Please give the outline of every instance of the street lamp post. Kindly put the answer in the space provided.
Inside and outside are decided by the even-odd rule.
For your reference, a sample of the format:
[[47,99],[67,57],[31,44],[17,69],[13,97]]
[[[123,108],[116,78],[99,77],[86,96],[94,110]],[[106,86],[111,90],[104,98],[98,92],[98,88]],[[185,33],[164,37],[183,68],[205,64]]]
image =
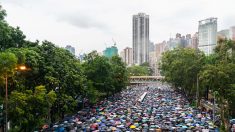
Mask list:
[[[6,72],[5,79],[5,115],[6,113],[5,118],[5,132],[8,132],[8,75]],[[23,65],[18,67],[17,66],[16,70],[23,71],[30,70],[26,68],[27,67]]]
[[8,110],[8,78],[7,80],[8,77],[6,73],[5,78],[5,107],[6,111],[4,112],[6,112],[5,123],[6,121],[5,125],[6,123],[5,130],[7,132],[8,130],[8,120],[7,116]]

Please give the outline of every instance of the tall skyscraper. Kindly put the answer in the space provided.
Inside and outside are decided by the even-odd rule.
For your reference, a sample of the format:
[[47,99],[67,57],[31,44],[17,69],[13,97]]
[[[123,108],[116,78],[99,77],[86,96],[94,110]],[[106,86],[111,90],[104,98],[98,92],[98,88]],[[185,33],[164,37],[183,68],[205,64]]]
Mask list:
[[199,35],[199,44],[198,46],[199,50],[203,51],[206,55],[212,54],[215,47],[217,43],[217,18],[210,18],[203,20],[199,21],[199,25],[198,29]]
[[64,48],[67,50],[74,55],[75,55],[75,48],[70,45],[68,45]]
[[149,61],[149,15],[147,15],[144,13],[138,13],[137,15],[133,15],[133,56],[134,64],[136,64],[138,65]]

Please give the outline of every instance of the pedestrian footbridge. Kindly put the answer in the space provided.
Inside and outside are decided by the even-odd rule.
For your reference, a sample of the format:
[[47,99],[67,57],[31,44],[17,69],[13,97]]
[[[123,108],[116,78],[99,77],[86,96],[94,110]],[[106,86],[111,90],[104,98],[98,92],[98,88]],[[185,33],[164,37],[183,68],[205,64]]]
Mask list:
[[133,84],[145,84],[148,83],[146,84],[151,83],[156,83],[165,78],[162,76],[130,76],[129,79],[130,83]]

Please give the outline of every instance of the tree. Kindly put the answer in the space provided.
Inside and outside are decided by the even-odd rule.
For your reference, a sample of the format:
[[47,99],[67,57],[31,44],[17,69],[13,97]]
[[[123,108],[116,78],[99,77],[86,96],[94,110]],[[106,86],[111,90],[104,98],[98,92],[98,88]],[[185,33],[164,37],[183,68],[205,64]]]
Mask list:
[[128,67],[127,69],[129,76],[146,76],[150,75],[150,72],[149,67],[143,66],[130,66],[132,67]]
[[13,75],[16,67],[17,61],[17,59],[15,55],[9,52],[4,52],[0,53],[0,76],[9,77]]
[[162,57],[162,60],[160,66],[161,71],[163,76],[165,76],[165,81],[166,81],[172,84],[177,90],[181,90],[181,92],[188,96],[189,100],[192,101],[196,94],[197,78],[199,72],[205,63],[205,55],[201,52],[197,50],[188,48],[178,48],[173,50],[165,52]]
[[210,89],[219,93],[217,98],[218,102],[217,102],[219,105],[221,109],[221,118],[223,122],[223,124],[228,124],[227,118],[229,114],[229,108],[235,108],[232,106],[231,105],[235,103],[233,102],[232,101],[235,96],[234,92],[235,90],[233,86],[234,84],[235,71],[230,69],[235,69],[235,64],[218,64],[216,65],[208,65],[204,67],[200,74],[200,79],[202,83]]
[[[1,94],[0,99],[0,105],[2,105],[4,101],[3,102],[3,98],[6,92],[5,89],[5,87],[8,92],[8,90],[7,85],[8,87],[7,81],[8,83],[8,78],[12,77],[13,76],[15,72],[14,72],[16,67],[17,59],[14,54],[7,52],[3,52],[1,53],[0,54],[0,86],[2,90],[1,91],[0,96]],[[3,117],[1,115],[0,119],[1,117],[1,127],[3,122]],[[7,102],[6,105],[4,108],[5,110],[7,106]],[[6,86],[6,87],[3,85],[1,84],[5,84]],[[1,114],[2,115],[3,115],[2,111]]]
[[111,77],[111,66],[109,61],[108,58],[107,58],[103,56],[99,56],[97,53],[97,52],[94,51],[90,53],[85,57],[85,62],[82,64],[84,69],[84,73],[86,76],[88,78],[86,79],[91,81],[93,86],[100,94],[100,96],[105,96],[109,95],[110,92],[114,90],[114,87],[111,85],[110,84],[112,80]]
[[3,9],[1,5],[0,6],[0,21],[3,21],[5,17],[7,14],[6,15],[6,10]]
[[[96,51],[93,51],[85,56],[85,60],[83,64],[82,65],[85,76],[86,74],[87,82],[89,82],[85,85],[88,86],[84,89],[84,93],[91,95],[89,96],[85,96],[87,97],[94,102],[95,102],[101,98],[104,97],[108,96],[117,92],[120,92],[126,86],[127,82],[127,72],[125,64],[121,61],[121,58],[117,56],[113,56],[113,57],[109,59],[103,56],[99,56]],[[95,101],[94,97],[97,97]]]
[[15,72],[17,65],[17,60],[16,56],[12,53],[8,52],[1,52],[0,55],[0,85],[1,89],[3,89],[0,93],[1,97],[4,97],[5,93],[5,86],[2,84],[6,84],[5,83],[6,78],[7,80],[11,81],[10,79],[15,73]]
[[112,72],[111,79],[112,77],[112,84],[115,89],[113,92],[114,93],[120,92],[122,89],[126,87],[128,78],[127,76],[127,72],[126,67],[124,63],[125,62],[122,62],[121,58],[117,56],[113,56],[110,61],[111,62]]
[[218,101],[219,106],[221,109],[220,114],[222,121],[225,130],[228,131],[228,115],[235,116],[235,112],[234,114],[235,108],[234,106],[235,90],[234,86],[235,82],[235,73],[234,52],[235,42],[230,40],[219,40],[217,45],[215,49],[215,53],[209,56],[209,60],[200,73],[200,79],[202,83],[202,86],[205,87],[209,88],[211,90],[216,91],[220,94],[216,97]]
[[25,39],[26,37],[20,29],[19,27],[13,28],[15,27],[10,26],[4,19],[6,15],[7,15],[5,10],[1,8],[3,7],[0,4],[0,51],[2,51],[12,47],[19,48],[24,46],[25,44]]
[[18,131],[32,131],[37,128],[38,128],[44,124],[48,120],[49,115],[48,111],[49,111],[56,99],[56,95],[54,91],[50,91],[48,94],[44,86],[39,86],[35,88],[34,93],[33,90],[27,90],[24,92],[13,91],[10,97],[9,104],[10,110],[9,108],[9,113],[12,126],[13,130]]
[[[74,104],[78,104],[78,102],[77,98],[82,94],[82,90],[84,86],[86,79],[83,73],[81,65],[79,60],[73,55],[68,51],[64,49],[56,47],[54,44],[48,41],[43,41],[41,46],[40,46],[35,50],[41,55],[42,59],[39,64],[39,73],[37,77],[37,83],[41,83],[41,84],[45,85],[46,89],[49,90],[54,90],[58,89],[56,93],[58,97],[56,101],[54,102],[62,102],[53,104],[51,115],[51,118],[55,120],[54,121],[58,120],[58,116],[61,120],[65,115],[76,111],[77,105],[72,105]],[[74,102],[72,103],[66,103],[69,98],[69,102]],[[64,108],[66,107],[70,108],[68,109]]]
[[19,48],[24,46],[26,36],[23,33],[20,29],[19,27],[15,28],[10,26],[4,21],[0,21],[0,51],[7,50],[5,49],[16,47],[14,48]]

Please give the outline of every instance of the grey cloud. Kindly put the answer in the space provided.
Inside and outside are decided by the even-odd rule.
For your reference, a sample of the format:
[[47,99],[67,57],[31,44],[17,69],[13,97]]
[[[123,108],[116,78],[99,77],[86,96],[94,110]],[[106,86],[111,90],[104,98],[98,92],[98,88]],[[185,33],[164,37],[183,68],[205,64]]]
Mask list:
[[34,4],[35,5],[45,2],[45,0],[3,0],[4,3],[8,3],[14,5],[21,6],[19,7],[24,7],[26,3],[27,4]]
[[74,26],[81,28],[95,28],[103,30],[108,31],[109,29],[107,25],[94,19],[90,17],[84,16],[86,15],[76,14],[69,14],[65,15],[59,16],[57,20],[60,21],[66,22]]
[[235,18],[231,15],[232,16],[227,16],[223,19],[218,21],[222,21],[223,25],[222,23],[223,26],[221,27],[225,28],[229,28],[231,26],[235,26]]

